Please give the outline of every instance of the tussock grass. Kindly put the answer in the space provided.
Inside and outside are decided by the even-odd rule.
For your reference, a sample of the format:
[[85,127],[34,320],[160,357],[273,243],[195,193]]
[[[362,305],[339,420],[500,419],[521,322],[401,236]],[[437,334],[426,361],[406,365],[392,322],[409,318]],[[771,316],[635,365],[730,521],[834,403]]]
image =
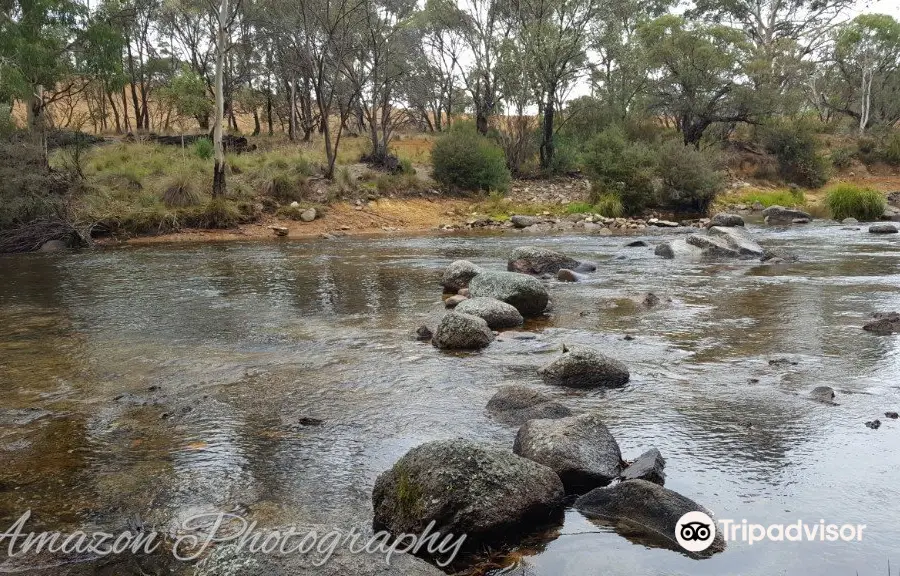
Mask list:
[[598,196],[594,208],[598,213],[606,217],[617,218],[623,216],[625,212],[625,208],[622,200],[620,196],[614,193],[605,193]]
[[840,183],[828,189],[826,201],[833,218],[840,220],[850,217],[863,221],[879,220],[886,208],[886,200],[882,194],[874,190],[847,183]]

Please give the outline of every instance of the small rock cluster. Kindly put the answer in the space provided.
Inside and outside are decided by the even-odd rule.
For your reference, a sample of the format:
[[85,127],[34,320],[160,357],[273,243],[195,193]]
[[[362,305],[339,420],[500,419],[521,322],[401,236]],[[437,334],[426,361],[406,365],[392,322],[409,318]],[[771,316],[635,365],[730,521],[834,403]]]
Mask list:
[[472,216],[464,224],[454,225],[448,223],[439,229],[446,231],[462,229],[491,229],[538,233],[582,230],[602,235],[610,235],[614,233],[659,228],[672,228],[685,227],[702,228],[708,224],[708,219],[687,220],[676,222],[655,217],[641,218],[606,217],[600,214],[576,214],[557,217],[547,212],[541,215],[512,215],[510,219]]

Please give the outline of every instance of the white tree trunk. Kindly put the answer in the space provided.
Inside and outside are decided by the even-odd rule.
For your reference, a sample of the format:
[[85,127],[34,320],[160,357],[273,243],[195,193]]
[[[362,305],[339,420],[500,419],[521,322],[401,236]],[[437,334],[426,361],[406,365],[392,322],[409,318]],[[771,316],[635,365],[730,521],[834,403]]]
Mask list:
[[213,186],[212,194],[213,198],[224,197],[225,193],[225,160],[223,140],[224,105],[224,62],[226,49],[227,35],[228,0],[221,0],[217,16],[218,29],[217,34],[217,50],[215,76],[215,103],[214,140],[215,160]]

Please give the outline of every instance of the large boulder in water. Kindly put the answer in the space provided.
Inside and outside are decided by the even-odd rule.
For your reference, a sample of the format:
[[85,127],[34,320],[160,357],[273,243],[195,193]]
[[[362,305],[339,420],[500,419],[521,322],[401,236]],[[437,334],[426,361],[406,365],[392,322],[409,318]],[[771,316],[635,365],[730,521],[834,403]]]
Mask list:
[[493,341],[494,336],[486,321],[476,316],[453,311],[443,317],[434,332],[432,341],[435,346],[442,349],[457,350],[477,350],[485,347]]
[[707,229],[714,226],[729,227],[734,227],[738,226],[742,227],[746,226],[744,220],[740,215],[728,213],[717,213],[712,217],[707,225]]
[[874,234],[897,234],[900,230],[896,225],[887,223],[882,223],[880,224],[874,224],[869,227],[868,232]]
[[385,529],[394,534],[421,534],[432,521],[436,523],[432,531],[441,534],[467,535],[466,543],[470,548],[497,541],[511,541],[515,536],[557,519],[565,492],[557,473],[547,467],[504,450],[460,439],[429,442],[412,449],[389,470],[378,477],[373,490],[374,525],[376,529]]
[[568,493],[582,493],[597,487],[606,485],[619,476],[623,467],[619,446],[598,415],[593,412],[559,419],[539,419],[527,421],[518,431],[513,448],[514,453],[549,467],[559,475]]
[[493,298],[477,297],[468,299],[458,304],[455,310],[460,313],[469,314],[484,319],[492,330],[517,327],[523,324],[524,318],[514,306]]
[[547,396],[524,386],[511,385],[502,387],[489,401],[486,408],[498,421],[511,425],[521,425],[531,419],[553,419],[566,417],[571,415],[571,411],[563,405],[552,400]]
[[467,260],[460,260],[452,262],[445,270],[440,283],[446,293],[450,293],[455,294],[461,289],[468,286],[472,278],[482,271],[480,267]]
[[469,285],[470,296],[474,298],[481,297],[493,298],[507,303],[513,306],[525,317],[538,315],[542,313],[547,306],[549,295],[544,285],[537,279],[532,276],[510,272],[492,272],[486,271],[474,276]]
[[652,448],[642,454],[622,471],[621,476],[622,480],[629,480],[640,479],[649,481],[663,486],[665,482],[665,460],[657,448]]
[[792,224],[796,220],[804,220],[811,221],[812,217],[810,214],[800,210],[786,208],[781,206],[775,205],[764,209],[762,213],[765,218],[765,223],[776,225]]
[[[645,480],[628,480],[608,487],[595,489],[579,498],[575,503],[575,508],[587,517],[609,521],[624,521],[632,528],[639,528],[649,536],[660,538],[671,548],[681,550],[676,538],[676,527],[679,519],[686,513],[697,511],[712,517],[711,512],[692,500],[659,485]],[[725,541],[718,529],[712,543],[705,551],[698,553],[690,553],[700,557],[709,556],[725,549]]]
[[541,367],[538,372],[545,382],[552,384],[576,388],[617,387],[623,386],[629,381],[630,375],[628,369],[623,363],[608,357],[597,351],[583,346],[564,347],[562,356]]
[[728,246],[737,252],[740,257],[746,257],[759,258],[764,255],[764,250],[750,235],[744,227],[727,226],[714,226],[709,228],[708,232],[708,236],[724,239]]
[[657,246],[655,254],[665,258],[685,258],[689,259],[708,258],[761,258],[764,254],[764,249],[757,243],[753,239],[743,226],[712,226],[705,233],[691,234],[684,238],[679,238]]
[[513,250],[509,258],[507,267],[508,271],[535,275],[539,276],[546,273],[555,273],[564,268],[573,270],[579,267],[580,262],[553,250],[537,247],[520,247]]

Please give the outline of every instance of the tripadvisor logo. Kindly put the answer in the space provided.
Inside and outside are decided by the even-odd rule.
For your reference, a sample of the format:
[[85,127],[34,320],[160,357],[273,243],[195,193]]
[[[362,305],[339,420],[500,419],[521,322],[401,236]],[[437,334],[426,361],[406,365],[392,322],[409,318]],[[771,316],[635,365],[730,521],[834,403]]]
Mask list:
[[697,511],[693,511],[685,514],[677,521],[675,533],[676,539],[679,545],[686,550],[692,552],[702,552],[711,546],[715,538],[716,533],[716,529],[714,521],[711,517],[703,512]]

